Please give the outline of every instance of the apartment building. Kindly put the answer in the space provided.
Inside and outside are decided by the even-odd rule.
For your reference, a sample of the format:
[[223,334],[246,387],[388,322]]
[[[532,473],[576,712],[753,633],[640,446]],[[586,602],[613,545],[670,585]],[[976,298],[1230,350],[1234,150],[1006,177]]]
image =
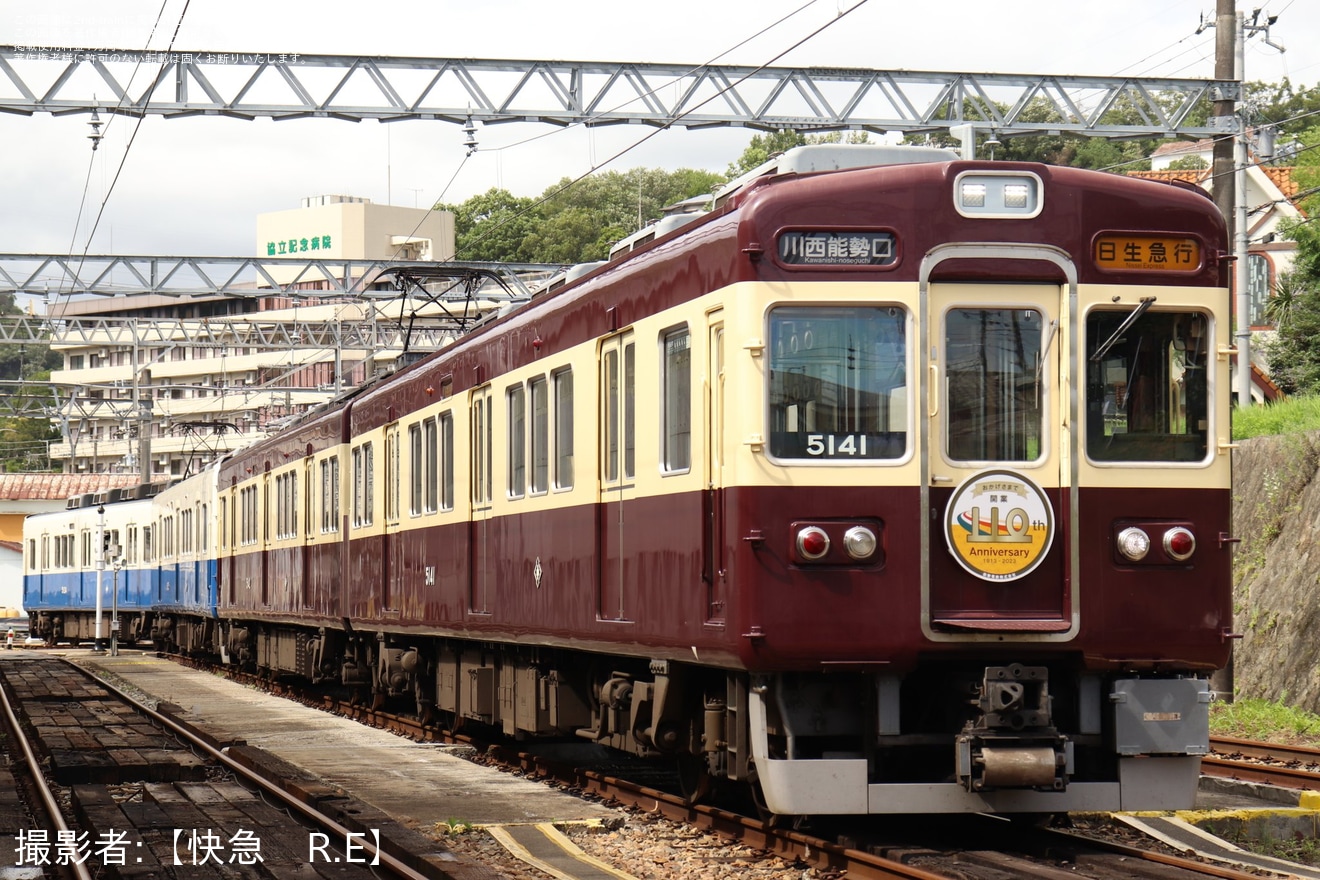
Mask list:
[[[251,296],[164,296],[141,289],[117,295],[63,296],[45,306],[51,319],[78,319],[83,332],[55,337],[51,347],[64,356],[64,368],[52,373],[52,382],[64,388],[59,420],[63,441],[52,445],[50,455],[66,473],[139,473],[145,480],[183,476],[224,453],[278,429],[280,425],[393,364],[404,347],[327,344],[327,338],[379,339],[371,330],[409,310],[408,303],[367,298],[328,298],[317,292],[330,289],[331,281],[281,266],[270,277],[291,291],[252,286]],[[301,208],[258,215],[255,255],[306,259],[436,261],[453,259],[454,220],[450,213],[372,204],[369,200],[345,196],[321,196],[305,199]],[[308,328],[325,328],[326,333],[297,333]]]

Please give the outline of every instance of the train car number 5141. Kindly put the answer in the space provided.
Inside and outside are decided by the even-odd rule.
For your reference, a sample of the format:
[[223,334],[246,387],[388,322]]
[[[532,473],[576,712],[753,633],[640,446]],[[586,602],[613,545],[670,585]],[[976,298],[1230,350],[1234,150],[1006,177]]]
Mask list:
[[831,458],[868,457],[868,435],[864,433],[854,434],[830,434],[807,434],[806,439],[806,452],[808,456]]

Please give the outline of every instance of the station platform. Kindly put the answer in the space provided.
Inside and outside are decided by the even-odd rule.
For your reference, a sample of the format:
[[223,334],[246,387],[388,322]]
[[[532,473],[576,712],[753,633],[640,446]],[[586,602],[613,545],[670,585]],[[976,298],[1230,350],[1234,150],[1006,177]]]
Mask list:
[[105,675],[111,683],[178,707],[169,714],[224,741],[243,742],[318,777],[326,786],[338,789],[415,829],[425,830],[454,822],[474,825],[602,820],[612,815],[606,808],[556,791],[541,784],[472,763],[456,754],[461,748],[416,742],[246,687],[241,684],[140,652],[121,652],[117,657],[70,651],[68,659]]

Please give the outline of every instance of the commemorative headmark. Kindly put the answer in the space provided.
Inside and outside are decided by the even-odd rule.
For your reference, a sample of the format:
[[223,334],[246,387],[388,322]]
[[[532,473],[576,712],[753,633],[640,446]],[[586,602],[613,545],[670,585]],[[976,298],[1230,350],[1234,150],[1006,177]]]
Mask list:
[[1053,511],[1048,499],[1040,488],[1022,475],[1008,471],[985,471],[969,478],[954,492],[945,511],[944,530],[950,552],[969,573],[988,581],[1010,581],[1023,577],[1037,567],[1050,549],[1054,532]]

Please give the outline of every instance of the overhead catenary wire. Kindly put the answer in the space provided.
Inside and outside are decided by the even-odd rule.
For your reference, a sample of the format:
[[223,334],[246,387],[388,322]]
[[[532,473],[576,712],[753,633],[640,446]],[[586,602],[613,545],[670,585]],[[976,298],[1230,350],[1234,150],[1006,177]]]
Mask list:
[[[821,0],[809,0],[805,3],[730,47],[723,50],[703,64],[694,66],[684,74],[670,79],[667,83],[662,83],[638,96],[631,98],[627,101],[610,108],[600,110],[587,119],[550,131],[545,132],[489,150],[483,150],[483,152],[492,152],[500,156],[506,151],[533,143],[545,138],[559,135],[569,130],[591,124],[593,120],[601,118],[620,109],[641,98],[653,95],[659,90],[680,81],[685,76],[692,75],[698,72],[703,68],[714,64],[720,59],[755,40],[819,2]],[[465,165],[467,159],[477,151],[477,146],[470,142],[464,145],[469,147],[454,173],[437,198],[432,201],[427,215],[421,218],[408,237],[412,237],[419,230],[429,214],[435,210],[435,205],[441,202]],[[593,158],[591,171],[574,181],[574,183],[593,172],[599,167]],[[393,258],[397,258],[404,248],[400,245]],[[708,100],[686,112],[689,113],[708,102]],[[868,0],[861,0],[853,8],[863,5]],[[845,12],[839,14],[839,18],[854,10],[850,9]],[[722,90],[713,97],[717,97],[724,92]],[[639,144],[650,138],[648,137],[638,142]],[[782,57],[784,53],[780,53],[776,58]],[[510,220],[523,215],[520,213]],[[773,62],[767,62],[763,67]],[[668,128],[669,124],[663,127]],[[538,201],[537,205],[542,204]],[[471,118],[469,116],[469,125]]]
[[[146,115],[144,103],[143,110],[138,116],[134,127],[126,144],[113,178],[103,197],[81,253],[79,267],[86,258],[111,196],[123,170]],[[185,0],[180,12],[165,54],[166,60],[162,61],[160,70],[162,74],[192,0]],[[163,17],[168,0],[163,0],[143,49],[149,47]],[[83,204],[86,200],[88,188],[85,184],[71,243],[69,258],[72,260],[77,234],[77,225],[81,221]],[[127,87],[121,95],[115,109],[120,110],[130,94]],[[140,55],[129,80],[130,86],[142,64]],[[88,182],[94,165],[96,151],[94,146],[92,157],[89,161]],[[112,112],[103,135],[108,133],[117,114]],[[149,104],[149,94],[145,100]]]
[[[799,47],[865,4],[869,0],[860,0],[851,7],[841,11],[831,19],[737,80],[700,102],[601,162],[593,162],[587,171],[548,193],[526,207],[490,227],[467,244],[469,248],[579,183],[602,168],[610,164],[671,127],[680,120],[736,87],[747,79]],[[709,64],[755,39],[814,4],[818,0],[810,0],[802,6],[715,56]],[[435,209],[434,205],[441,201],[475,149],[468,149],[439,197],[433,202],[408,237],[412,237]],[[398,319],[401,329],[405,320],[404,311],[401,307]],[[453,262],[461,256],[456,250],[454,257],[438,263]],[[397,257],[402,251],[401,245],[393,256]],[[515,145],[538,140],[540,136]],[[696,66],[693,71],[701,69]]]
[[[1268,124],[1276,126],[1284,125],[1320,115],[1320,110],[1310,110],[1289,117]],[[1114,171],[1148,161],[1148,157],[1141,157],[1103,167],[1097,170],[1108,171]],[[1236,134],[1227,134],[1209,140],[1214,143],[1235,139]],[[1262,160],[1248,162],[1247,167],[1260,167],[1270,164],[1270,162]],[[1312,145],[1301,147],[1295,152],[1299,153],[1306,152],[1320,147],[1320,143]],[[1205,180],[1213,180],[1224,175],[1208,174]]]
[[687,116],[746,81],[750,77],[769,66],[815,37],[867,3],[869,0],[860,0],[851,7],[840,12],[837,16],[806,35],[768,60],[716,92],[607,158],[561,186],[544,194],[524,210],[502,221],[475,238],[469,245],[480,241],[532,210],[544,204],[588,177],[667,130]]
[[766,34],[817,3],[820,0],[807,0],[807,2],[734,45],[713,56],[703,64],[694,66],[685,73],[622,103],[600,111],[591,118],[585,121],[573,123],[560,129],[544,132],[494,149],[499,152],[520,147],[583,125],[589,125],[591,120],[616,112],[636,100],[653,95],[659,90],[681,81],[684,77],[696,74],[703,68],[716,64],[719,60]]

